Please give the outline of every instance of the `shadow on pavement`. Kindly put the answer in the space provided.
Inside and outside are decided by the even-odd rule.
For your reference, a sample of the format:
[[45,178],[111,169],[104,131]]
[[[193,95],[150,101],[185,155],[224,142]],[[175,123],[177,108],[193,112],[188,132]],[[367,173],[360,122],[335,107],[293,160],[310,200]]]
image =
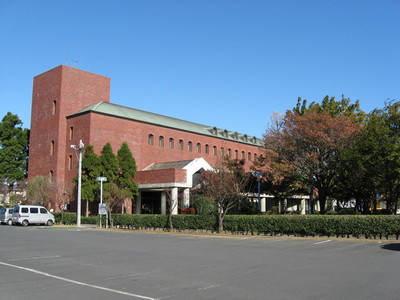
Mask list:
[[391,244],[386,244],[380,247],[383,248],[381,249],[396,251],[400,251],[400,243],[389,243]]

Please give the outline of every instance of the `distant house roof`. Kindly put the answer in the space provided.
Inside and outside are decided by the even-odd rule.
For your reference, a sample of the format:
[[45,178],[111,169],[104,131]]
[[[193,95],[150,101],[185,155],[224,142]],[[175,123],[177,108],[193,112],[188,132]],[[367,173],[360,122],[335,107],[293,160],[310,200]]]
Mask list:
[[214,127],[191,122],[179,119],[157,114],[123,106],[105,102],[100,102],[89,106],[68,117],[68,118],[91,112],[132,120],[144,123],[152,124],[164,127],[176,129],[208,136],[261,147],[263,146],[263,141],[256,137],[247,136],[247,135]]

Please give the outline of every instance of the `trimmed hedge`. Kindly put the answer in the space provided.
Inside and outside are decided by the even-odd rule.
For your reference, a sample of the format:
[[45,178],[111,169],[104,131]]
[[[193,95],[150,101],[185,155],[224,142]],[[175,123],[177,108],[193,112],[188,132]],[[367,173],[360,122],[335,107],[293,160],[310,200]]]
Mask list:
[[[56,224],[72,225],[76,224],[76,213],[71,213],[67,212],[69,213],[51,213],[55,216],[55,220]],[[92,216],[86,217],[82,216],[81,219],[81,223],[84,224],[99,224],[99,217],[97,216]]]
[[[398,240],[400,233],[400,216],[386,215],[375,215],[371,216],[355,215],[226,215],[224,222],[224,228],[225,232],[236,234],[271,235],[306,236],[326,236],[366,238],[379,238],[393,236]],[[169,230],[168,215],[146,215],[112,214],[113,222],[115,227],[130,229],[150,229]],[[217,217],[210,215],[174,215],[171,220],[175,231],[185,231],[216,232],[218,227]],[[76,224],[76,214],[72,213],[64,213],[63,220],[63,224]],[[91,217],[82,217],[81,224],[99,224],[99,216],[93,216]],[[55,213],[57,223],[61,223],[61,213]]]

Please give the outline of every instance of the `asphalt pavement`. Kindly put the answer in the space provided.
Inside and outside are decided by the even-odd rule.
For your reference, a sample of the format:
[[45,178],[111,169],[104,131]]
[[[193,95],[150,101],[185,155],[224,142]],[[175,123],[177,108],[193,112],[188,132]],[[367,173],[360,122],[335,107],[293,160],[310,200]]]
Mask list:
[[0,299],[15,300],[45,300],[56,299],[60,300],[83,299],[87,300],[118,299],[173,299],[177,300],[190,299],[308,299],[400,299],[400,245],[397,241],[321,239],[303,239],[284,237],[215,236],[182,234],[170,234],[132,231],[102,230],[91,228],[25,226],[0,226]]

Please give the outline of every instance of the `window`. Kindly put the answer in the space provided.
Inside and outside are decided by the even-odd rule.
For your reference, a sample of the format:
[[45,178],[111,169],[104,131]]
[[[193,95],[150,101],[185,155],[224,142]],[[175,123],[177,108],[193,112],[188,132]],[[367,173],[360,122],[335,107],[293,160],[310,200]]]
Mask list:
[[184,148],[184,144],[183,140],[179,140],[179,147],[178,145],[179,149],[179,150],[183,150]]
[[47,210],[44,208],[40,208],[40,213],[43,214],[47,214]]
[[54,174],[53,175],[53,170],[50,170],[49,175],[50,178],[53,178]]
[[251,161],[251,154],[252,153],[248,152],[248,160]]
[[68,164],[68,169],[71,170],[72,170],[72,155],[69,155]]
[[174,140],[175,139],[171,138],[169,140],[169,147],[170,149],[174,149]]
[[244,159],[245,159],[245,151],[242,151],[241,154],[241,158]]
[[257,161],[257,154],[254,154],[254,161]]
[[217,154],[217,147],[215,146],[213,146],[213,155],[216,156]]
[[221,146],[220,155],[222,157],[224,157],[225,153],[225,149],[222,147]]
[[197,153],[201,153],[201,144],[199,143],[197,143],[196,147],[196,151]]
[[239,155],[238,150],[235,150],[235,159],[239,159]]
[[159,147],[164,147],[164,138],[165,137],[161,136],[159,138]]
[[21,208],[21,213],[28,213],[29,211],[28,207],[25,207]]
[[52,114],[55,115],[56,114],[57,106],[57,101],[55,100],[53,101],[52,110]]
[[51,142],[50,148],[51,146],[50,151],[50,155],[54,155],[54,151],[55,143],[53,139]]
[[31,207],[30,209],[30,213],[34,213],[35,214],[39,213],[39,211],[37,207]]
[[227,154],[230,159],[231,156],[231,150],[229,147]]
[[205,146],[205,153],[208,154],[209,154],[209,146],[207,143]]
[[70,127],[69,132],[69,138],[71,141],[74,137],[74,128],[72,127]]
[[192,152],[193,148],[193,145],[191,141],[189,141],[188,144],[188,151],[191,152]]
[[151,134],[149,134],[148,137],[148,143],[149,145],[153,145],[154,143],[154,136]]

